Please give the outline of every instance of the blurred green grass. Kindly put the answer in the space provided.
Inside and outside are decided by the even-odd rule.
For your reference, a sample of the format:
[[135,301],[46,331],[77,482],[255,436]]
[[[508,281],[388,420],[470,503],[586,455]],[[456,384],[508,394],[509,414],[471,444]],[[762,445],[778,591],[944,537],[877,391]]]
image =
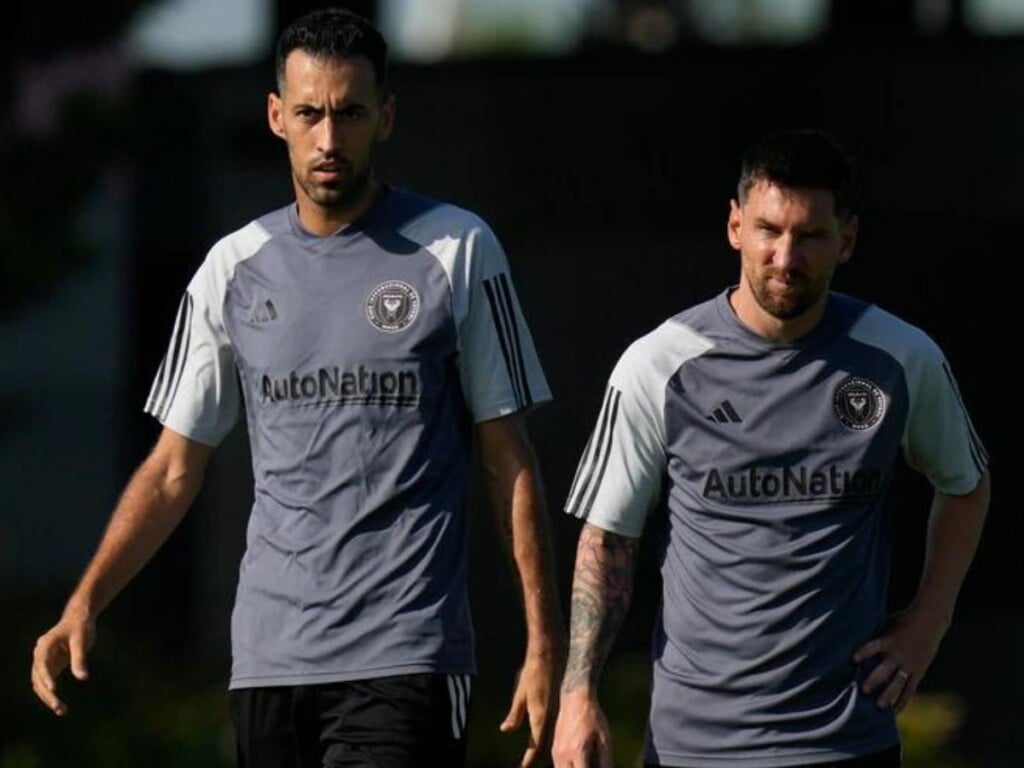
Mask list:
[[[91,658],[92,679],[80,684],[63,678],[61,690],[71,710],[65,718],[55,718],[36,701],[28,681],[31,650],[38,630],[52,622],[52,609],[43,613],[37,600],[17,606],[6,605],[5,615],[17,618],[4,638],[5,648],[0,661],[4,695],[0,697],[0,768],[130,767],[167,768],[231,768],[234,764],[233,734],[228,715],[225,669],[197,662],[170,663],[166,647],[157,639],[133,634],[122,628],[101,630]],[[919,695],[898,721],[904,740],[904,768],[989,768],[986,764],[963,753],[958,738],[968,713],[965,699],[949,693],[930,692]],[[646,653],[619,653],[610,661],[602,683],[602,702],[612,725],[617,767],[634,768],[641,766],[650,670]],[[526,744],[526,730],[504,735],[497,730],[507,711],[513,681],[496,679],[485,670],[476,685],[470,730],[470,767],[516,766]],[[1019,765],[1011,757],[1005,766]]]

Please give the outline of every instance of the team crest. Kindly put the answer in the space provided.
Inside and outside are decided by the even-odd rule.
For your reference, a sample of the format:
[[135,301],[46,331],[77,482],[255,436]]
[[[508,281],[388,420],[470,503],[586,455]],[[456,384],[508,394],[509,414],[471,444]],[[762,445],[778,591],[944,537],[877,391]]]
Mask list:
[[859,431],[870,429],[881,420],[885,412],[885,398],[881,390],[872,382],[860,377],[847,377],[836,388],[833,399],[835,411],[839,419],[848,429]]
[[410,325],[415,319],[419,311],[420,301],[418,294],[413,287],[402,281],[393,280],[382,283],[372,290],[366,301],[366,315],[371,324],[382,331],[390,333],[401,331]]

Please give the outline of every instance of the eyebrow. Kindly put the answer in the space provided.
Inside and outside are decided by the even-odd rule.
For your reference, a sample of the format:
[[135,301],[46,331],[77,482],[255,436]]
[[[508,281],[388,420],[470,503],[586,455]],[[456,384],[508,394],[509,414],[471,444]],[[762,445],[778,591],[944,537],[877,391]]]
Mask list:
[[[321,104],[317,104],[312,100],[298,99],[291,105],[291,109],[307,108],[319,111],[326,111],[327,108]],[[354,108],[366,108],[366,103],[361,100],[349,100],[345,99],[331,109],[336,112]]]
[[[828,234],[828,228],[824,226],[820,226],[803,227],[796,229],[796,234],[804,236],[820,236]],[[784,228],[772,221],[761,216],[756,216],[753,223],[757,227],[764,228],[777,231]]]

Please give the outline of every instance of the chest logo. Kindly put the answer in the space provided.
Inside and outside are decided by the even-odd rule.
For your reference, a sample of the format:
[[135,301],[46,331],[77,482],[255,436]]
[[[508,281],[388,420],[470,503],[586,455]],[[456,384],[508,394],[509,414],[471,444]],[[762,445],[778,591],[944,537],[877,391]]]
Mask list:
[[416,319],[420,306],[420,297],[413,287],[402,281],[393,280],[382,283],[375,287],[367,297],[365,308],[367,318],[372,325],[382,331],[392,333],[405,329]]
[[858,377],[847,377],[836,387],[833,398],[835,413],[846,428],[856,431],[863,431],[871,428],[881,421],[885,412],[885,397],[879,387],[869,380]]
[[276,319],[278,315],[277,310],[271,299],[268,298],[261,302],[257,303],[250,317],[252,322],[258,324],[268,323]]

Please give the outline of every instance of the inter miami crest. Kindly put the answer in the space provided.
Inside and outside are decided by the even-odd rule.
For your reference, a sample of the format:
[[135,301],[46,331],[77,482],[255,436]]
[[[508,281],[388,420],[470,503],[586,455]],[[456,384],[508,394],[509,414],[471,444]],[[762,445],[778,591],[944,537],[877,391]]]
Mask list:
[[839,419],[847,428],[857,431],[867,430],[876,425],[883,417],[885,410],[885,399],[883,393],[874,383],[859,377],[847,377],[836,388],[833,399],[835,411]]
[[420,301],[417,293],[413,287],[402,281],[395,280],[382,283],[372,290],[366,301],[366,315],[371,324],[382,331],[391,333],[403,330],[413,322],[418,314]]

